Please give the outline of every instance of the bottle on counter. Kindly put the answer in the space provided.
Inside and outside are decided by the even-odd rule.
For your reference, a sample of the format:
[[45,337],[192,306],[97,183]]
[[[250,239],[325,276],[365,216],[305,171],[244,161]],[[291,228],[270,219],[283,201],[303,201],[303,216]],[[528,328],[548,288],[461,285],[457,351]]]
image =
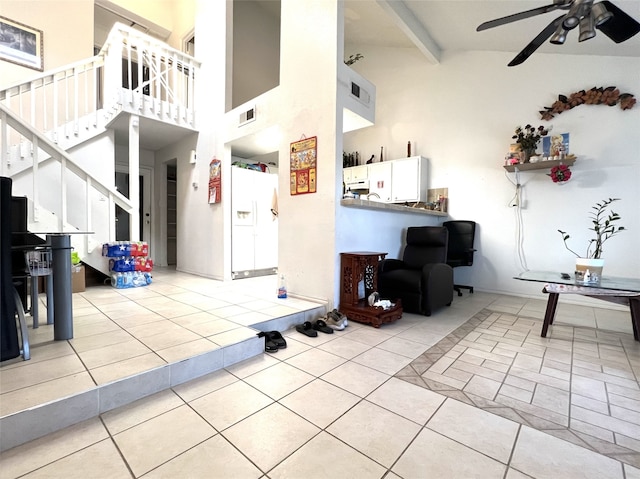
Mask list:
[[277,297],[281,299],[286,299],[287,297],[287,291],[285,279],[284,274],[281,274],[279,280],[278,295]]
[[407,157],[411,157],[411,143],[412,142],[408,141],[407,148]]

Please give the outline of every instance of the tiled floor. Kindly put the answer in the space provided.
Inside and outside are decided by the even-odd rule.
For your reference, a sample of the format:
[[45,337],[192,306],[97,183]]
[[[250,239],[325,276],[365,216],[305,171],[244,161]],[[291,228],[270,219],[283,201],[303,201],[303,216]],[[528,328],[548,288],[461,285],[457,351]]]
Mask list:
[[511,314],[484,310],[428,350],[398,373],[396,377],[560,438],[640,468],[640,392],[637,379],[640,375],[640,345],[631,334],[565,325],[554,327],[552,337],[540,338],[540,321]]
[[[461,297],[429,318],[405,313],[401,320],[377,329],[351,322],[345,330],[310,338],[291,329],[286,331],[288,347],[273,354],[263,354],[177,386],[0,454],[0,477],[129,477],[320,478],[331,477],[376,478],[547,478],[640,478],[640,469],[610,456],[537,429],[538,424],[526,424],[401,379],[397,376],[428,350],[472,318],[494,321],[490,327],[507,329],[508,318],[529,318],[529,333],[519,327],[501,337],[538,339],[545,301],[475,292]],[[614,431],[612,446],[640,452],[640,425],[637,347],[632,338],[628,312],[567,305],[561,299],[555,325],[550,329],[549,344],[572,346],[573,379],[585,370],[617,376],[603,356],[576,346],[586,339],[580,335],[566,336],[570,326],[592,334],[590,326],[620,332],[630,368],[624,387],[634,393],[617,394],[605,380],[605,393],[617,396],[618,403],[606,402],[610,414],[626,432],[624,445]],[[587,402],[570,401],[568,407],[588,410],[579,419],[591,433],[604,426],[598,421],[602,414],[586,406],[605,399],[596,378],[585,376],[595,381],[574,381]],[[163,297],[185,294],[187,305],[202,297],[182,281],[193,281],[200,289],[206,280],[176,276],[175,286],[168,278]],[[525,354],[516,362],[519,369],[533,368],[538,356]],[[528,392],[522,383],[507,384],[506,397]],[[462,375],[474,394],[487,391],[484,384]],[[121,321],[145,320],[141,310],[121,316]],[[467,347],[482,351],[480,335]],[[554,391],[534,390],[541,382],[535,382],[532,397]],[[238,310],[231,308],[225,320],[232,321]],[[157,337],[160,351],[171,347]],[[540,368],[555,366],[544,357]],[[546,351],[567,350],[545,345]],[[482,359],[502,364],[493,357]],[[242,307],[242,297],[233,308]]]
[[325,312],[325,305],[293,298],[279,300],[276,295],[277,281],[275,276],[245,279],[226,283],[158,268],[153,275],[153,283],[142,288],[115,289],[108,285],[92,287],[73,295],[73,340],[53,341],[53,325],[46,325],[45,295],[41,295],[40,327],[34,330],[29,316],[29,337],[31,345],[31,358],[28,362],[18,358],[0,363],[0,451],[121,405],[262,353],[264,343],[255,333],[268,325],[270,329],[284,329]]

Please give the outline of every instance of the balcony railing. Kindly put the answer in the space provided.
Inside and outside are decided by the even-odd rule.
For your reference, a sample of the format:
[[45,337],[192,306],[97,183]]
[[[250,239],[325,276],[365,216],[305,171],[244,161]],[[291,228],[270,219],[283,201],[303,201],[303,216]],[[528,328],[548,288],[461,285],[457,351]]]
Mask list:
[[[114,178],[97,178],[84,171],[66,150],[104,131],[109,122],[122,111],[195,130],[195,83],[200,67],[198,60],[140,32],[117,22],[112,29],[104,46],[96,56],[40,74],[29,80],[0,89],[0,175],[14,178],[31,201],[30,220],[42,221],[40,210],[56,214],[56,227],[60,232],[72,228],[87,231],[96,230],[96,215],[109,215],[99,221],[108,225],[108,231],[95,240],[105,242],[115,240],[115,204],[134,217],[138,215],[127,198],[116,191]],[[52,173],[53,163],[59,163],[60,173]],[[78,209],[83,210],[82,218],[78,218]],[[68,207],[71,203],[74,211],[70,214]],[[79,208],[78,198],[85,207]]]

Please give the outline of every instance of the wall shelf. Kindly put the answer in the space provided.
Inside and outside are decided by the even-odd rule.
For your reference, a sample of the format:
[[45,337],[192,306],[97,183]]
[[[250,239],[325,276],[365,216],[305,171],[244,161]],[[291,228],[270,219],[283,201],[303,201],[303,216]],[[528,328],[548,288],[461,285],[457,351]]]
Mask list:
[[503,168],[509,172],[522,171],[527,171],[545,169],[549,169],[555,166],[559,165],[564,164],[568,166],[572,166],[576,160],[576,156],[572,157],[568,157],[562,160],[553,160],[541,161],[534,163],[530,163],[511,165],[504,165]]

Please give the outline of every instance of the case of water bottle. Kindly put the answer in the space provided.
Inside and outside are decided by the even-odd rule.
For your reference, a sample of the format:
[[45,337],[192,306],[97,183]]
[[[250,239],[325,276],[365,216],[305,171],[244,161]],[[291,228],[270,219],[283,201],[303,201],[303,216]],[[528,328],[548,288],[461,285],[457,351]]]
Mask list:
[[151,272],[153,268],[153,261],[148,258],[148,244],[145,242],[133,242],[120,241],[103,244],[102,256],[109,257],[109,269],[111,276],[111,284],[118,289],[145,286],[151,283],[152,279]]

